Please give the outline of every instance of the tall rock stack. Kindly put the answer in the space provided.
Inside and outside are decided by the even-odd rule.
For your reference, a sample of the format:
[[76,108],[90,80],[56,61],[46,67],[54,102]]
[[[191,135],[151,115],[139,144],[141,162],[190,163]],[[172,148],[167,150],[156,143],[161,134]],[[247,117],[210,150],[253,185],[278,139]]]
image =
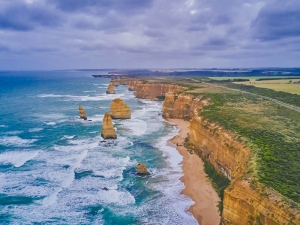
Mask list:
[[112,119],[109,113],[105,113],[103,120],[102,130],[101,132],[101,136],[105,139],[116,139],[117,137],[117,135],[115,129],[113,128]]
[[77,107],[79,108],[80,118],[86,120],[87,120],[87,116],[85,112],[83,107],[81,106]]
[[114,87],[114,85],[110,82],[108,87],[106,91],[106,94],[116,94]]
[[117,98],[113,100],[110,106],[110,114],[113,119],[130,119],[131,117],[131,113],[130,108],[124,101],[119,98]]

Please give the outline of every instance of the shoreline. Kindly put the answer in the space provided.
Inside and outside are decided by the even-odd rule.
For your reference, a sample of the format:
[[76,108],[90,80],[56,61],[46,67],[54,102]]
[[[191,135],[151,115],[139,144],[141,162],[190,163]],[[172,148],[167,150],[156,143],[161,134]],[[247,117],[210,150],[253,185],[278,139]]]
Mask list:
[[219,225],[221,218],[219,214],[218,203],[221,201],[204,171],[204,164],[200,157],[195,154],[190,154],[187,150],[183,145],[184,141],[187,136],[189,124],[189,121],[185,121],[182,119],[174,119],[166,118],[166,121],[173,123],[179,128],[179,133],[175,136],[167,141],[167,145],[176,149],[181,154],[183,158],[182,163],[182,171],[183,175],[180,179],[184,184],[185,188],[180,193],[187,196],[195,202],[188,210],[201,225]]

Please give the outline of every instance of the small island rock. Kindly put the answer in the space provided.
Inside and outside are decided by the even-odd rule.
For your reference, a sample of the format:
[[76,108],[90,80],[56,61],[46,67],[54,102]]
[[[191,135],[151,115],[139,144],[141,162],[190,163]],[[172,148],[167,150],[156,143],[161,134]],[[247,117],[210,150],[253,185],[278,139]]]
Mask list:
[[114,85],[110,82],[108,87],[106,91],[106,94],[116,94],[114,87]]
[[150,174],[148,170],[147,169],[146,165],[144,163],[140,163],[136,166],[136,170],[137,174],[142,175],[149,175]]
[[79,108],[79,112],[81,120],[82,119],[87,120],[87,116],[85,112],[83,107],[81,106],[77,107]]
[[109,113],[106,113],[104,116],[103,121],[101,135],[104,139],[116,139],[117,137],[117,135],[115,129],[113,128],[112,119]]
[[119,98],[117,98],[113,100],[110,106],[110,114],[113,119],[130,119],[131,117],[131,112],[130,108],[124,101]]

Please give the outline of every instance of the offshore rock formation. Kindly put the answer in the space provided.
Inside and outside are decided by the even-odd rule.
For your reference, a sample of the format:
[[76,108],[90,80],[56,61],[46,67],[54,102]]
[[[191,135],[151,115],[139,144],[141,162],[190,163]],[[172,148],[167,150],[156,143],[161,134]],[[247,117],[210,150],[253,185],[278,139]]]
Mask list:
[[117,135],[115,129],[113,128],[112,119],[109,113],[105,113],[103,120],[102,130],[101,132],[101,136],[105,139],[116,139],[117,137]]
[[83,107],[81,106],[78,107],[79,110],[80,118],[86,120],[87,120],[87,116],[85,112]]
[[138,83],[135,88],[135,96],[138,98],[154,100],[159,100],[160,96],[164,98],[165,94],[169,92],[180,92],[184,90],[184,88],[180,86],[176,85],[162,84],[156,84],[158,83],[152,84],[148,84]]
[[110,106],[110,114],[113,119],[130,119],[131,117],[131,113],[130,108],[124,101],[119,98],[117,98],[113,100]]
[[143,163],[139,163],[136,167],[136,172],[140,175],[149,175],[150,174],[148,170],[147,169],[146,165]]
[[114,85],[110,82],[108,87],[106,91],[106,94],[116,94],[114,87]]
[[203,107],[204,106],[209,104],[209,100],[202,100],[201,102],[202,96],[195,98],[191,95],[184,94],[176,95],[173,93],[167,93],[165,96],[165,100],[164,100],[162,108],[163,116],[166,118],[172,118],[183,119],[187,120],[191,119],[194,115],[198,115],[198,113]]

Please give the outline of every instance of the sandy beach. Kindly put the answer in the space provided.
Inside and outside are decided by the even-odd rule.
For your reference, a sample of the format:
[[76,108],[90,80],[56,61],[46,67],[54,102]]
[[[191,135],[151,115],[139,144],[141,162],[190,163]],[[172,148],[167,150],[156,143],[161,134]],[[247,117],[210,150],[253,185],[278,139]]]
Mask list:
[[181,179],[185,186],[181,193],[191,198],[195,203],[195,204],[190,207],[188,211],[191,212],[200,225],[220,225],[220,216],[218,212],[218,203],[220,200],[219,196],[213,188],[204,171],[204,166],[203,162],[200,157],[195,154],[190,154],[187,150],[183,145],[184,140],[188,134],[189,121],[185,121],[181,119],[168,119],[166,120],[177,125],[180,131],[177,135],[168,141],[168,145],[176,148],[183,157],[182,167],[184,176]]

